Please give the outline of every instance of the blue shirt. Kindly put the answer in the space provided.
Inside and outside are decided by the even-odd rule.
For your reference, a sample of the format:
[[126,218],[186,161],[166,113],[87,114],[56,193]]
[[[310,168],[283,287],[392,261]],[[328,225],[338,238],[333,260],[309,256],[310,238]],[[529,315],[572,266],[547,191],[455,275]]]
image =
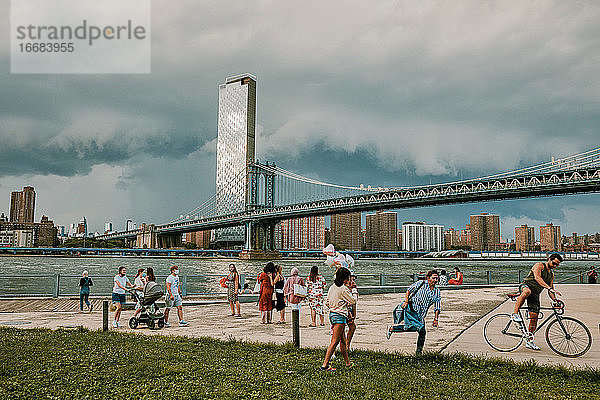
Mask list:
[[416,282],[407,288],[411,294],[411,301],[413,310],[417,313],[420,319],[423,321],[431,304],[435,304],[434,311],[441,311],[441,294],[439,288],[435,287],[431,289],[427,280]]

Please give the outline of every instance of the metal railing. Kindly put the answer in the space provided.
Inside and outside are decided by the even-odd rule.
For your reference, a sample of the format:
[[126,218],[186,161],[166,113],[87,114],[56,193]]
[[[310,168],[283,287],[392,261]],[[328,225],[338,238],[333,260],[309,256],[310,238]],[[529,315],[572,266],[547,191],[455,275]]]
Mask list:
[[[0,276],[0,298],[19,297],[45,297],[78,296],[80,275],[62,274],[42,274],[38,275]],[[194,274],[192,275],[180,275],[180,279],[183,296],[221,296],[226,294],[227,290],[219,285],[219,280],[224,276],[220,274]],[[521,283],[528,270],[520,270],[500,271],[485,270],[466,272],[463,285],[515,285]],[[420,274],[396,273],[358,273],[357,280],[359,287],[380,287],[407,286],[421,278]],[[112,293],[114,275],[98,275],[91,276],[93,283],[91,294],[95,296],[108,296]],[[587,282],[585,270],[574,273],[556,273],[555,283],[582,283]],[[251,274],[240,274],[240,281],[242,288],[247,282],[251,291],[254,287],[257,275]],[[156,279],[166,291],[165,283],[166,275],[157,275]],[[332,277],[325,275],[328,284],[333,281]]]

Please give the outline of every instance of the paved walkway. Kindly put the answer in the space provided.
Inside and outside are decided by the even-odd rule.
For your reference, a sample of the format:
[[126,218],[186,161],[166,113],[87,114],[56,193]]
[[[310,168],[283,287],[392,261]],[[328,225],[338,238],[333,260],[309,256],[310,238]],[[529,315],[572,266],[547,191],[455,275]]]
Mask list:
[[[286,323],[282,325],[273,324],[265,325],[260,324],[260,315],[255,303],[245,303],[241,305],[242,319],[229,316],[230,311],[227,303],[221,302],[214,304],[184,306],[184,318],[191,323],[189,327],[179,327],[177,323],[172,323],[172,327],[160,330],[150,330],[144,326],[134,331],[142,334],[181,335],[193,337],[206,336],[222,339],[234,338],[238,340],[280,343],[290,342],[292,338],[291,315],[290,308],[286,309]],[[26,299],[0,300],[0,325],[16,326],[25,328],[39,327],[52,329],[81,326],[90,329],[102,329],[101,299],[94,300],[94,311],[90,314],[77,312],[79,301],[62,298],[31,301],[29,305]],[[432,311],[429,316],[426,350],[439,351],[452,339],[486,313],[498,306],[503,300],[503,294],[507,288],[488,288],[484,289],[443,290],[443,311],[441,315],[439,328],[431,328]],[[395,334],[389,342],[385,336],[386,326],[392,322],[391,313],[394,307],[404,298],[404,294],[373,294],[360,296],[356,333],[352,343],[353,348],[386,351],[396,351],[408,354],[414,353],[417,333]],[[330,326],[326,315],[324,326],[309,327],[310,319],[309,307],[303,306],[301,310],[301,346],[306,347],[314,347],[325,348],[330,342]],[[127,310],[122,312],[121,323],[125,326],[116,330],[124,332],[133,331],[125,325],[134,312]],[[464,298],[470,299],[469,304],[465,304]],[[278,320],[278,315],[274,314],[274,322]],[[177,319],[170,317],[171,323]],[[114,316],[110,313],[111,322]]]
[[[589,285],[557,285],[556,289],[562,293],[561,299],[565,302],[566,306],[564,315],[576,318],[583,322],[589,329],[592,335],[592,345],[589,351],[581,357],[572,359],[560,356],[552,351],[545,341],[545,330],[549,321],[536,336],[536,342],[542,351],[533,351],[526,348],[523,344],[513,352],[505,353],[496,351],[487,345],[483,336],[483,327],[488,318],[497,313],[512,313],[514,305],[513,301],[508,300],[504,302],[497,308],[471,326],[447,346],[443,352],[447,353],[458,352],[495,357],[500,357],[520,361],[534,360],[538,363],[578,367],[588,366],[600,369],[600,285]],[[550,300],[546,294],[541,294],[542,306],[550,306]]]
[[[482,334],[482,327],[487,315],[512,305],[505,302],[505,293],[510,292],[510,287],[455,290],[442,290],[442,310],[438,329],[431,326],[433,314],[431,309],[427,319],[426,351],[460,352],[513,357],[518,360],[533,358],[540,363],[561,363],[567,365],[600,367],[600,356],[597,342],[600,305],[597,294],[600,286],[575,285],[563,286],[558,289],[563,290],[567,306],[567,314],[582,319],[594,334],[594,343],[591,350],[583,357],[573,360],[557,357],[540,341],[541,352],[534,353],[523,348],[509,354],[499,353],[487,347]],[[233,339],[248,341],[280,343],[290,342],[292,337],[290,309],[286,309],[286,323],[281,325],[274,324],[262,325],[257,307],[252,303],[241,304],[243,318],[239,319],[229,316],[229,306],[224,303],[184,306],[184,318],[190,322],[190,327],[178,327],[176,322],[171,328],[152,330],[145,327],[135,329],[136,333],[154,335],[179,335],[193,337],[206,336],[224,340]],[[39,327],[54,329],[82,326],[89,329],[102,329],[101,300],[95,301],[95,311],[90,314],[81,314],[73,310],[78,308],[78,300],[60,299],[47,299],[34,302],[28,308],[26,300],[0,300],[0,325],[26,328]],[[361,296],[359,303],[358,327],[351,348],[414,354],[417,333],[394,334],[389,342],[385,336],[386,326],[391,323],[391,311],[403,298],[403,294],[375,294]],[[303,306],[301,312],[301,343],[303,347],[325,348],[329,343],[329,324],[326,317],[324,326],[310,327],[309,307]],[[121,322],[125,325],[134,311],[123,311]],[[123,332],[133,332],[126,326],[116,329]],[[279,317],[274,314],[274,322]],[[171,322],[177,320],[171,317]]]

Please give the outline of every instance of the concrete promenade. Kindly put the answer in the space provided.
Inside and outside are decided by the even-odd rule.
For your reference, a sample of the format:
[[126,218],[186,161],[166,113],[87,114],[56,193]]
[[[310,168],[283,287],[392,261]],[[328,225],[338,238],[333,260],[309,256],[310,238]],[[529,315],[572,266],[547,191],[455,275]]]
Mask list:
[[[560,285],[567,307],[566,314],[583,320],[592,332],[594,342],[590,351],[583,357],[576,359],[568,359],[554,354],[543,341],[543,335],[539,334],[538,343],[542,348],[541,352],[529,351],[523,346],[512,353],[499,353],[490,348],[485,342],[483,336],[483,324],[489,315],[512,307],[512,302],[506,300],[505,293],[515,290],[508,287],[452,290],[442,290],[442,310],[438,328],[432,327],[433,309],[427,317],[427,335],[425,351],[462,352],[497,357],[504,356],[519,360],[533,359],[540,363],[560,364],[570,366],[591,366],[600,369],[600,353],[598,341],[598,324],[600,320],[600,301],[598,297],[599,285]],[[286,324],[260,325],[259,311],[254,303],[242,304],[242,318],[231,318],[228,304],[224,302],[205,304],[184,306],[184,318],[191,323],[189,327],[177,327],[175,312],[170,319],[173,327],[160,330],[151,330],[143,326],[133,331],[127,327],[127,322],[134,311],[124,310],[120,322],[124,325],[115,331],[154,335],[177,335],[193,337],[205,336],[224,340],[233,339],[248,341],[280,343],[291,342],[292,334],[290,308],[286,309]],[[62,299],[18,300],[0,300],[0,325],[24,328],[72,328],[80,326],[90,329],[102,329],[101,299],[94,300],[94,311],[90,314],[77,312],[78,300]],[[385,336],[386,326],[391,323],[391,311],[403,298],[404,294],[374,294],[360,296],[356,332],[351,348],[414,354],[417,333],[394,334],[388,342]],[[325,316],[325,326],[309,327],[310,319],[308,306],[303,306],[301,312],[301,347],[326,348],[330,340],[328,320]],[[279,315],[274,312],[274,321],[278,321]],[[110,312],[110,322],[113,316]]]
[[[483,336],[484,324],[490,316],[499,313],[512,313],[515,302],[509,300],[505,301],[497,308],[471,326],[447,346],[443,352],[448,353],[459,352],[490,357],[500,357],[520,361],[534,360],[540,364],[561,365],[571,367],[588,367],[600,368],[600,285],[564,285],[556,285],[556,289],[562,293],[561,299],[566,303],[564,315],[578,319],[586,325],[592,334],[592,345],[589,351],[580,358],[567,358],[554,353],[548,346],[545,340],[545,331],[550,321],[536,334],[536,342],[542,351],[533,351],[526,348],[524,343],[514,351],[506,353],[496,351],[487,344]],[[543,307],[550,306],[551,302],[544,292],[541,297]],[[549,315],[550,310],[542,310],[545,314],[540,323]]]

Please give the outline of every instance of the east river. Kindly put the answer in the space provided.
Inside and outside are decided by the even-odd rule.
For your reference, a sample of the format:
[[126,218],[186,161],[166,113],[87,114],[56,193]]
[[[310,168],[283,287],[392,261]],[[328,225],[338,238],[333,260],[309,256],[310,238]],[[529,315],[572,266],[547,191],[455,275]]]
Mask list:
[[[76,294],[78,290],[78,280],[83,270],[87,270],[95,283],[92,293],[110,293],[112,285],[112,278],[117,272],[118,266],[126,266],[128,275],[132,281],[138,268],[152,267],[161,282],[168,275],[170,266],[174,264],[179,265],[181,276],[186,276],[188,293],[209,293],[223,291],[218,285],[218,277],[227,275],[229,263],[234,263],[240,273],[245,275],[246,281],[252,284],[256,276],[263,268],[264,262],[222,258],[172,258],[104,257],[2,256],[0,260],[0,295],[51,295],[56,284],[56,275],[60,275],[59,282],[60,295]],[[536,260],[427,259],[365,259],[356,260],[355,270],[359,277],[359,284],[368,285],[378,285],[383,273],[386,285],[405,285],[411,282],[412,274],[433,269],[445,269],[449,274],[454,267],[459,267],[464,274],[464,283],[482,284],[487,283],[488,277],[492,283],[517,283],[520,270],[522,278],[527,273]],[[578,274],[589,269],[593,265],[600,268],[600,260],[578,260],[576,261],[564,261],[555,271],[556,275],[555,282],[579,283]],[[317,265],[327,281],[331,282],[332,272],[324,263],[324,258],[319,259],[281,259],[277,263],[283,266],[284,275],[289,276],[290,269],[295,267],[299,268],[301,276],[307,276],[312,266]]]

